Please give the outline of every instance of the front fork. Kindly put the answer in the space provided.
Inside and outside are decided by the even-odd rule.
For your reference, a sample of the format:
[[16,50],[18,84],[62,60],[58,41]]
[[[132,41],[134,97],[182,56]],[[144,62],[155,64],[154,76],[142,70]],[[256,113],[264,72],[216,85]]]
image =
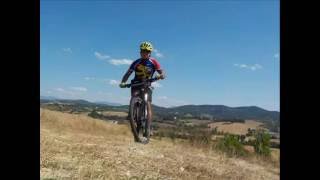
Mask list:
[[141,124],[143,124],[143,128],[147,128],[145,126],[145,122],[148,121],[148,103],[147,105],[148,99],[148,95],[146,92],[144,95],[144,111],[143,116],[144,114],[142,121],[143,119],[143,123]]
[[147,106],[148,99],[148,95],[146,92],[144,95],[144,112],[145,110],[144,115],[144,119],[147,119],[148,111],[147,112],[148,104]]

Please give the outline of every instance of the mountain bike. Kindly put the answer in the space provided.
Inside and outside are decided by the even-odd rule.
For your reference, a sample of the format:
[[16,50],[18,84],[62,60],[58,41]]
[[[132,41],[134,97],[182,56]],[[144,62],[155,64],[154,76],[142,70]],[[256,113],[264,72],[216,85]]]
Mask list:
[[146,144],[149,142],[150,138],[150,134],[151,124],[149,124],[148,119],[148,104],[147,106],[148,98],[148,88],[152,88],[151,83],[156,81],[160,79],[158,78],[152,78],[136,83],[126,84],[127,89],[128,88],[133,87],[140,86],[137,96],[133,96],[130,101],[130,107],[129,105],[130,111],[130,124],[133,135],[136,142],[140,142]]

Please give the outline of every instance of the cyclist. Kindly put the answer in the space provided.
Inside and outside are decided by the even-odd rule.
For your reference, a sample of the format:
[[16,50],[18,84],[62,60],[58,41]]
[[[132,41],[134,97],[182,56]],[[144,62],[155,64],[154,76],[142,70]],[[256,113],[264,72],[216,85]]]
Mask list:
[[[124,75],[120,84],[118,85],[122,88],[126,88],[125,83],[128,79],[132,72],[136,72],[133,80],[131,80],[131,83],[137,83],[147,79],[151,79],[155,71],[157,71],[159,75],[156,77],[159,79],[164,79],[165,77],[164,71],[160,68],[160,64],[158,62],[155,58],[151,57],[151,53],[153,49],[152,43],[148,42],[142,42],[140,45],[140,58],[136,60],[132,63],[127,71]],[[151,105],[152,99],[152,91],[149,87],[148,90],[148,100],[147,104],[148,108],[148,117],[147,115],[149,127],[147,127],[147,129],[150,133],[151,135],[150,128],[150,127],[152,119],[152,109]],[[136,96],[137,96],[140,88],[139,86],[135,87],[131,87],[131,97]],[[129,113],[128,118],[130,115],[130,107],[129,109]]]

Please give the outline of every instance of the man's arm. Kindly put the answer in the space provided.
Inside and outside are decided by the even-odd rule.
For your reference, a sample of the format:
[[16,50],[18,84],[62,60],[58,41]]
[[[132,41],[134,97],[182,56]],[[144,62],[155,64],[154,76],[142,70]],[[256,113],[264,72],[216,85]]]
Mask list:
[[129,76],[131,75],[133,71],[130,69],[129,68],[123,77],[121,82],[124,83],[128,80]]
[[160,75],[160,79],[164,79],[165,78],[165,74],[163,70],[163,68],[162,70],[158,61],[156,59],[152,58],[151,60],[153,63],[155,67],[155,69],[159,74]]

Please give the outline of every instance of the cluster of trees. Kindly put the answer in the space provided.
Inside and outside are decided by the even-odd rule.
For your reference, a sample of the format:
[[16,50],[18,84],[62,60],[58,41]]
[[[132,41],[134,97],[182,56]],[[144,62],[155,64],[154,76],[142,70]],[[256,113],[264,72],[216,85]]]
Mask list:
[[186,120],[191,119],[206,120],[210,120],[216,122],[220,122],[224,121],[235,122],[244,123],[245,121],[244,119],[236,118],[218,118],[213,116],[209,114],[191,115],[193,114],[187,113],[183,114],[167,113],[162,114],[158,113],[155,113],[155,115],[153,119],[159,121],[171,121],[184,119]]
[[102,113],[98,113],[100,112],[96,110],[93,110],[87,115],[93,118],[104,120],[115,120],[119,121],[123,122],[121,121],[126,121],[126,117],[113,115],[103,115]]

